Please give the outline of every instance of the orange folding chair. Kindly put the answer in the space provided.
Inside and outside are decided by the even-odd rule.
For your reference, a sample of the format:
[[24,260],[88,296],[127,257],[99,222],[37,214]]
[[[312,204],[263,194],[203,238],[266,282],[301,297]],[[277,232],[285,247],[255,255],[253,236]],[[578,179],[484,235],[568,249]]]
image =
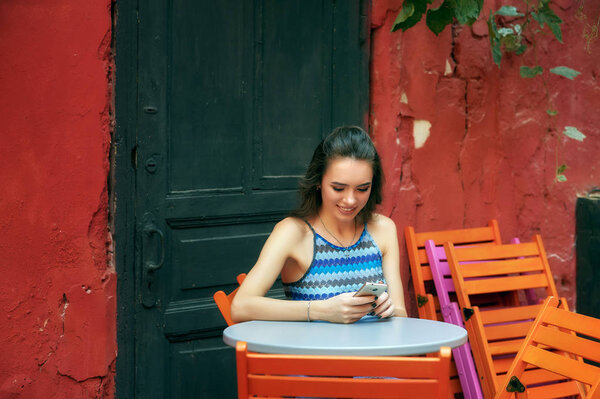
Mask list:
[[[225,294],[225,292],[221,290],[216,292],[213,296],[213,298],[217,306],[226,322],[228,326],[235,324],[231,317],[231,304],[239,288],[239,286],[229,294]],[[237,276],[236,280],[240,286],[246,277],[246,273],[242,273]]]
[[265,397],[373,398],[394,398],[447,399],[449,392],[448,386],[451,352],[450,348],[442,346],[438,357],[371,357],[267,354],[248,352],[246,342],[238,342],[236,348],[237,375],[238,381],[238,398]]
[[[582,389],[581,397],[599,399],[600,393],[600,320],[595,318],[574,313],[560,308],[558,298],[548,297],[545,301],[525,340],[506,375],[495,397],[496,399],[521,398],[546,398],[567,397],[573,394],[570,381],[579,381]],[[526,370],[530,372],[544,370],[563,377],[552,384],[529,385],[524,376]],[[589,360],[585,363],[582,359]]]
[[[488,226],[482,227],[448,230],[433,231],[416,233],[412,226],[407,226],[404,231],[406,244],[410,266],[413,286],[416,298],[418,313],[420,318],[443,321],[439,302],[434,283],[429,260],[426,253],[425,244],[428,240],[433,240],[436,246],[440,246],[447,242],[451,242],[457,245],[495,245],[502,244],[497,220],[490,220]],[[453,359],[451,371],[451,379],[450,384],[452,396],[463,393],[456,366]],[[501,296],[495,295],[495,301],[507,300]],[[492,302],[487,298],[486,303]]]
[[501,244],[501,239],[497,221],[491,219],[488,226],[484,227],[450,230],[445,230],[416,233],[412,226],[407,226],[404,231],[411,272],[412,280],[418,307],[418,313],[420,318],[443,321],[439,309],[439,305],[425,248],[426,240],[433,240],[436,246],[440,246],[449,241],[455,245],[472,245]]
[[[444,245],[459,303],[468,333],[484,397],[492,398],[496,393],[542,305],[501,304],[484,307],[474,305],[474,300],[478,297],[500,292],[513,292],[516,296],[524,297],[527,290],[535,290],[538,298],[557,295],[556,289],[542,243],[541,237],[537,234],[532,242],[526,243],[477,247],[456,247],[449,242]],[[525,370],[525,377],[527,384],[546,384],[556,380],[556,375],[543,371],[533,371]],[[567,384],[572,395],[577,395],[579,391],[578,385],[574,382]],[[566,310],[566,301],[562,305]]]

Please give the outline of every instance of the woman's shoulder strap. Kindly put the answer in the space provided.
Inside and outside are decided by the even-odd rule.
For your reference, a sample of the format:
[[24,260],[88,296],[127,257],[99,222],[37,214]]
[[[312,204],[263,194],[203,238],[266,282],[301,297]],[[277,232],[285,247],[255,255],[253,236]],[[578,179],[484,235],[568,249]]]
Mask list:
[[316,232],[313,227],[306,219],[302,218],[302,222],[303,220],[309,228],[310,228],[314,235],[315,233],[316,235]]

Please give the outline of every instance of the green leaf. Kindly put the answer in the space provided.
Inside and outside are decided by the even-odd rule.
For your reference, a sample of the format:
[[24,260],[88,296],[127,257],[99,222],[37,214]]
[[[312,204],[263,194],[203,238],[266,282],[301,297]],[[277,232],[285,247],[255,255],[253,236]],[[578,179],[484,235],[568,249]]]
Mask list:
[[550,72],[564,77],[569,79],[572,80],[581,73],[573,69],[563,66],[559,66],[554,68],[550,69]]
[[556,174],[555,178],[557,182],[564,182],[568,180],[564,174],[565,170],[566,172],[567,166],[566,164],[561,164],[556,170]]
[[523,78],[532,78],[542,73],[543,72],[543,68],[541,66],[537,66],[533,68],[532,68],[525,66],[521,66],[520,69],[520,76]]
[[392,28],[392,32],[401,29],[404,31],[418,23],[427,9],[427,5],[431,3],[434,0],[405,0],[401,9],[396,19]]
[[547,24],[558,41],[562,43],[562,34],[561,30],[560,25],[563,21],[558,17],[550,7],[548,3],[544,3],[538,10],[538,12],[532,12],[531,14],[534,19],[538,22],[541,28],[544,28],[544,25]]
[[558,115],[558,111],[553,109],[547,109],[546,111],[549,116],[554,116]]
[[395,20],[392,29],[392,33],[403,26],[400,26],[410,17],[414,14],[414,4],[409,0],[405,0],[402,7]]
[[521,43],[521,45],[515,50],[515,54],[517,55],[521,55],[522,54],[526,51],[527,47],[526,45]]
[[586,137],[586,136],[575,127],[570,126],[566,126],[564,131],[563,132],[564,135],[572,139],[582,142]]
[[483,6],[483,0],[451,0],[454,9],[454,13],[457,20],[462,26],[466,24],[471,25],[479,18],[480,13]]
[[494,18],[493,13],[490,9],[490,16],[487,21],[489,34],[490,46],[491,51],[493,60],[500,69],[500,65],[502,56],[501,47],[498,30]]
[[452,0],[445,0],[439,8],[435,9],[428,9],[426,16],[426,23],[430,30],[437,35],[443,31],[447,25],[452,23],[454,16],[454,9],[451,4]]
[[517,8],[513,6],[503,6],[494,14],[504,16],[519,17],[521,17],[525,15],[523,14],[518,12]]

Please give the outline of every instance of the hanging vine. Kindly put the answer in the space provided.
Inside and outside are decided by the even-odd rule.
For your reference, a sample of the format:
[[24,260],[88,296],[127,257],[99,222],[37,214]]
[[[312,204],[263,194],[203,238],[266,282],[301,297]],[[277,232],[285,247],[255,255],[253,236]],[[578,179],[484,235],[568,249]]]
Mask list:
[[[538,63],[537,44],[539,37],[551,35],[559,45],[563,43],[561,26],[563,21],[552,9],[552,0],[515,0],[519,6],[505,5],[495,11],[491,10],[487,20],[490,48],[493,62],[500,68],[503,55],[510,53],[519,56],[532,51],[534,64],[520,66],[520,76],[525,79],[541,78],[544,89],[547,107],[546,112],[550,116],[549,131],[557,137],[556,156],[555,181],[562,182],[567,180],[565,173],[567,164],[559,162],[558,150],[561,136],[582,142],[586,136],[574,126],[565,126],[559,136],[555,118],[559,111],[554,107],[548,83],[549,73],[571,80],[575,79],[580,74],[577,70],[561,65],[545,68]],[[391,31],[401,30],[405,31],[418,23],[425,16],[425,23],[432,32],[438,35],[450,24],[471,25],[480,17],[484,0],[444,0],[438,8],[431,8],[432,0],[405,0]],[[600,19],[594,24],[586,23],[583,32],[586,51],[591,52],[591,44],[598,36]],[[580,21],[587,18],[583,10],[585,4],[582,0],[577,14]]]

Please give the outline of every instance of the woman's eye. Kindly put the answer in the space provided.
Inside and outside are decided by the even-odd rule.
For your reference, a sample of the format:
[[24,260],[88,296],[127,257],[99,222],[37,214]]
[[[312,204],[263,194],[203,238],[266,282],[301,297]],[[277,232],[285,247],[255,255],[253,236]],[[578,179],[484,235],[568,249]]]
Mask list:
[[332,187],[334,191],[339,192],[343,191],[343,188],[336,187]]
[[358,188],[357,190],[361,192],[366,192],[370,189],[368,188]]

